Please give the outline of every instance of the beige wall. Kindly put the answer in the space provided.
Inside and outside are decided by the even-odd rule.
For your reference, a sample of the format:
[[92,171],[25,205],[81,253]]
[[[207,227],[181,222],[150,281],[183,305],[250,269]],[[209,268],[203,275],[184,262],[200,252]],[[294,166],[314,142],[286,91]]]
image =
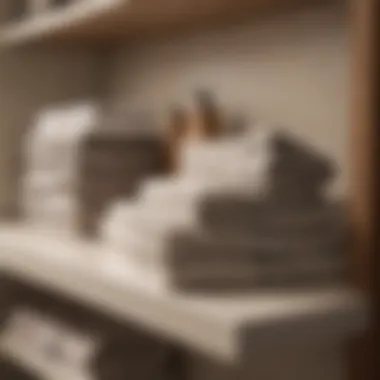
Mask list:
[[348,70],[348,36],[343,7],[324,7],[266,17],[216,31],[212,31],[148,43],[134,48],[128,47],[118,52],[115,59],[111,84],[111,98],[132,107],[141,107],[159,111],[176,101],[188,104],[191,92],[200,86],[207,86],[217,93],[222,103],[232,109],[240,110],[256,119],[273,122],[286,127],[303,137],[309,138],[310,142],[337,159],[343,169],[338,188],[344,192],[346,177],[347,114]]

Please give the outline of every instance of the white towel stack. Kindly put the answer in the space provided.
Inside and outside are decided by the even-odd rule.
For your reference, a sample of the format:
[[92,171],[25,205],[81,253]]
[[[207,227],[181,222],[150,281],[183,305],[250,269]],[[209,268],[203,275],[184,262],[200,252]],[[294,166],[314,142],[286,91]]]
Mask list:
[[89,327],[76,325],[62,319],[57,318],[49,312],[41,312],[37,310],[26,308],[16,308],[5,321],[0,337],[0,347],[10,352],[26,357],[29,363],[46,378],[55,378],[59,376],[72,380],[98,379],[115,380],[125,379],[126,375],[135,380],[146,380],[154,378],[160,378],[171,368],[167,368],[167,362],[170,358],[171,350],[170,345],[133,329],[124,328],[116,335],[108,326],[93,324]]
[[10,315],[0,336],[0,344],[9,350],[19,352],[29,357],[28,361],[38,368],[43,368],[47,376],[53,373],[64,374],[71,379],[90,379],[91,369],[91,365],[101,346],[102,341],[99,336],[93,334],[83,333],[59,321],[47,314],[41,313],[32,309],[15,309]]
[[51,227],[73,229],[77,211],[75,190],[78,185],[78,156],[80,143],[90,130],[95,126],[98,117],[97,106],[92,102],[84,102],[80,104],[53,107],[43,111],[37,116],[33,129],[26,139],[25,154],[26,171],[23,180],[23,209],[29,221]]
[[181,175],[175,178],[149,180],[142,188],[139,199],[134,202],[119,202],[112,207],[104,218],[103,227],[103,237],[118,263],[119,271],[123,266],[138,273],[158,286],[183,290],[236,289],[294,284],[320,284],[341,279],[344,267],[343,255],[346,225],[342,205],[326,200],[323,189],[334,176],[334,166],[322,155],[315,152],[293,137],[282,132],[260,130],[243,138],[206,142],[192,143],[186,147],[183,155]]

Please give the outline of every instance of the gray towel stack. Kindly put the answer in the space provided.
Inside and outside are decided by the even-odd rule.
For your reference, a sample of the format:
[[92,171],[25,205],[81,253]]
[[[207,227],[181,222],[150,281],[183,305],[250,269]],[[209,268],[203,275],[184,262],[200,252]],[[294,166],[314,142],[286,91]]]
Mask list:
[[162,140],[158,134],[152,132],[114,130],[105,128],[100,128],[88,134],[82,145],[78,161],[78,185],[76,191],[76,195],[78,202],[78,228],[82,235],[88,237],[96,236],[98,232],[98,219],[108,205],[121,197],[125,198],[134,196],[140,182],[154,174],[162,174],[164,163],[164,152]]
[[165,288],[185,290],[229,290],[292,285],[316,285],[341,279],[344,268],[343,254],[346,228],[343,205],[327,200],[324,194],[325,186],[333,179],[334,171],[332,163],[327,159],[290,135],[274,131],[258,131],[243,138],[193,143],[186,148],[183,155],[181,175],[177,178],[155,179],[145,183],[136,202],[119,202],[110,209],[104,219],[103,236],[111,250],[117,253],[115,259],[156,285]]

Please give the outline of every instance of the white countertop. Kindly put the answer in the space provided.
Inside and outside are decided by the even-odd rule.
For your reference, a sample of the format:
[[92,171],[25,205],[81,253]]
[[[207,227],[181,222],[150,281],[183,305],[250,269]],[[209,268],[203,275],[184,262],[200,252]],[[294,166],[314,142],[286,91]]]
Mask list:
[[343,338],[365,330],[367,323],[367,311],[365,299],[355,291],[343,286],[314,290],[274,292],[253,292],[249,294],[223,296],[182,294],[154,289],[149,284],[149,279],[136,278],[131,275],[119,276],[105,266],[101,259],[102,251],[100,244],[84,242],[67,235],[50,233],[19,226],[1,226],[0,231],[0,270],[17,277],[24,282],[28,282],[42,286],[50,291],[64,295],[107,313],[111,316],[133,324],[194,349],[217,358],[234,362],[256,350],[263,344],[272,344],[280,339],[322,339],[334,336]]

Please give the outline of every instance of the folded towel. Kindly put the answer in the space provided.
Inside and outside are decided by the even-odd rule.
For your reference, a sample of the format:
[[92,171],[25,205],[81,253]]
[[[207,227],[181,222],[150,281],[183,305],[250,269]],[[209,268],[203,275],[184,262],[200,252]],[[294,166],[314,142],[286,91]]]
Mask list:
[[193,178],[199,178],[219,181],[223,177],[237,180],[240,178],[249,181],[265,183],[267,187],[271,187],[271,183],[280,184],[284,181],[297,184],[301,181],[314,187],[326,183],[334,174],[334,168],[332,163],[324,156],[298,140],[293,136],[284,132],[262,129],[243,138],[223,141],[190,143],[185,149],[183,155],[183,175]]

